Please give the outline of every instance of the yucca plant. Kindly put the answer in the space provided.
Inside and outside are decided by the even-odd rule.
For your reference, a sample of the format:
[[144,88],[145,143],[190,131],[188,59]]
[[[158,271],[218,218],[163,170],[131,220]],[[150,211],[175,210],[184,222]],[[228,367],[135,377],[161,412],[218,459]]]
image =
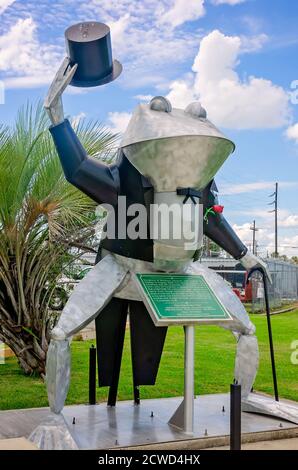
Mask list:
[[[69,264],[85,250],[95,250],[92,246],[95,221],[95,203],[66,181],[48,129],[49,123],[45,112],[40,104],[34,107],[28,105],[19,111],[14,125],[10,127],[0,126],[0,340],[7,344],[15,353],[23,370],[27,374],[37,373],[44,374],[46,353],[48,346],[50,329],[53,325],[53,318],[49,305],[52,293],[64,267]],[[75,128],[89,155],[99,158],[110,152],[116,137],[97,123],[80,122]]]

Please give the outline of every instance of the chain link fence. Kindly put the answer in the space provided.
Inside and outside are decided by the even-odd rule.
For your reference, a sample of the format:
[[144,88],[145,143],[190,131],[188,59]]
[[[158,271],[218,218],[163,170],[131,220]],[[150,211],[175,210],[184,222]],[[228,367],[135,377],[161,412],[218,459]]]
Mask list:
[[[252,312],[259,312],[265,310],[264,289],[261,275],[257,272],[252,275],[250,287],[246,287],[246,283],[247,273],[240,263],[232,258],[210,257],[206,258],[202,258],[201,262],[205,264],[210,268],[213,269],[224,278],[241,300],[247,304]],[[275,309],[294,302],[298,300],[298,265],[283,261],[270,258],[263,259],[267,263],[272,279],[272,284],[268,284],[270,307]]]
[[[268,291],[270,304],[271,308],[277,308],[290,303],[297,301],[298,297],[298,266],[284,261],[271,259],[266,259],[272,279],[272,284],[268,284]],[[265,309],[264,293],[263,284],[260,276],[257,273],[252,276],[252,311],[257,312]]]

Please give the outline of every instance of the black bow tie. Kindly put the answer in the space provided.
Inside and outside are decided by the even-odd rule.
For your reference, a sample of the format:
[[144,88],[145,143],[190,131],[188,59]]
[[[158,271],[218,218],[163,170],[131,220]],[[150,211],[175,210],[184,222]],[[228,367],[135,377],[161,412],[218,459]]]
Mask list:
[[197,204],[197,200],[196,202],[195,198],[201,198],[202,196],[202,192],[198,190],[191,188],[180,188],[180,187],[176,189],[177,196],[178,195],[184,195],[185,197],[183,201],[183,204],[185,204],[189,198],[190,198],[193,203],[196,204]]

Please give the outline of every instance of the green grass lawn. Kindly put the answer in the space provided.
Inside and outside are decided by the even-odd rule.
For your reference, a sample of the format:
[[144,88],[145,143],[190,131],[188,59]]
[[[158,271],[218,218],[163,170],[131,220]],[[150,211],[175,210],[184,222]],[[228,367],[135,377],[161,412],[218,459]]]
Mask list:
[[[209,326],[201,326],[196,329],[196,364],[195,381],[197,394],[204,394],[222,392],[228,392],[230,383],[233,379],[233,373],[235,350],[235,341],[231,333],[217,327]],[[47,400],[44,382],[38,378],[25,376],[18,366],[15,358],[9,358],[4,365],[0,365],[0,410],[47,406]],[[298,401],[298,365],[293,365],[290,360],[291,354],[291,344],[293,340],[298,340],[298,309],[297,311],[271,317],[275,344],[277,372],[280,396]],[[179,327],[173,327],[169,329],[156,385],[141,387],[141,398],[179,396],[183,395],[183,329]],[[92,341],[72,343],[72,377],[70,390],[68,395],[67,404],[74,404],[88,402],[88,352]],[[272,394],[272,381],[266,321],[266,317],[259,315],[251,315],[252,321],[256,324],[260,350],[260,366],[254,389]],[[129,343],[129,334],[127,330],[119,389],[119,400],[132,399],[132,378]],[[97,390],[98,401],[105,401],[107,396],[107,388]]]

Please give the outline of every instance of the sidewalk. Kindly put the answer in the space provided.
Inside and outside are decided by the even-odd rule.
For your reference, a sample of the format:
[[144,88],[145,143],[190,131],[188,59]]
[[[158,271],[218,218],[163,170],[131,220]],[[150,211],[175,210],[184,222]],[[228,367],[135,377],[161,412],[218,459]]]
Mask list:
[[[290,438],[288,439],[283,439],[267,441],[263,441],[248,443],[243,444],[241,450],[298,450],[298,438]],[[205,449],[208,450],[229,450],[229,446],[225,446],[221,447],[216,447]]]

